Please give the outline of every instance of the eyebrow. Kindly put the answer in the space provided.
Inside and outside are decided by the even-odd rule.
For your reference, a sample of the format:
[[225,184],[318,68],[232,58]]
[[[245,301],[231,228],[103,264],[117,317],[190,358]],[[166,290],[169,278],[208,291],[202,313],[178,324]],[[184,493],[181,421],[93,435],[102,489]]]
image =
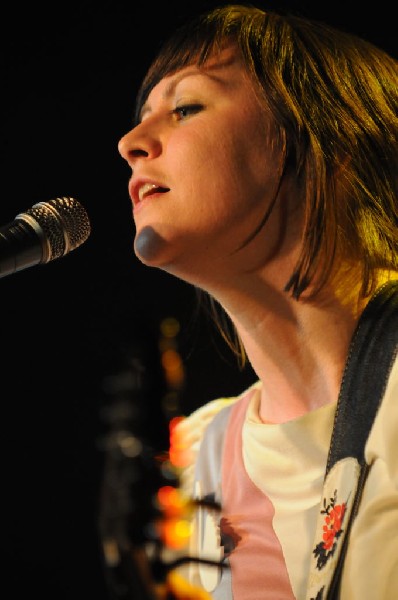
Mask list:
[[[197,67],[192,67],[192,69],[187,70],[189,71],[184,70],[184,72],[177,74],[168,84],[162,94],[162,99],[165,100],[171,97],[180,81],[181,81],[189,77],[207,74],[203,71],[199,71]],[[152,111],[149,103],[145,102],[140,112],[140,119],[147,113]]]
[[[210,72],[222,69],[232,64],[236,59],[235,55],[226,59],[217,61],[215,64],[211,64],[201,68],[196,64],[186,68],[181,72],[176,73],[175,75],[167,85],[162,94],[162,99],[165,100],[169,99],[173,94],[178,84],[185,79],[194,76],[205,76],[212,80],[219,81],[219,78]],[[152,111],[150,105],[147,100],[143,105],[140,114],[140,120],[148,113]]]

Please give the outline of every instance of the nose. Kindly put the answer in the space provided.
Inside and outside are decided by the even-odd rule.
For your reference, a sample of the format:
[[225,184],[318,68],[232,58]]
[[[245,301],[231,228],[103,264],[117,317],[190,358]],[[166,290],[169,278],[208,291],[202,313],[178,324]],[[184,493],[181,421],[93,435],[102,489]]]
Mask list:
[[125,159],[132,169],[138,158],[154,158],[160,153],[160,142],[147,132],[144,128],[144,123],[141,123],[125,134],[118,142],[118,150],[123,159]]

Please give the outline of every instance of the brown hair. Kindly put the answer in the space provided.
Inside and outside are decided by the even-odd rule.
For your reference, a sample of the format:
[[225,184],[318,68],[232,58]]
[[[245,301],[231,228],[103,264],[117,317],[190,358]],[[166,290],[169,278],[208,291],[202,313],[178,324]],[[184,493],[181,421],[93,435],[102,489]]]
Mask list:
[[[285,289],[298,299],[311,283],[315,292],[330,278],[336,257],[347,256],[361,264],[363,276],[362,295],[370,294],[376,283],[375,269],[398,269],[398,213],[397,209],[398,185],[398,61],[385,51],[354,35],[310,19],[263,10],[250,5],[227,5],[200,15],[178,29],[163,46],[148,71],[137,96],[136,120],[151,89],[164,77],[192,63],[200,65],[227,43],[234,43],[239,47],[245,64],[265,105],[273,116],[277,133],[283,144],[285,167],[293,170],[302,188],[305,216],[302,251]],[[336,194],[336,182],[344,188],[344,194]]]

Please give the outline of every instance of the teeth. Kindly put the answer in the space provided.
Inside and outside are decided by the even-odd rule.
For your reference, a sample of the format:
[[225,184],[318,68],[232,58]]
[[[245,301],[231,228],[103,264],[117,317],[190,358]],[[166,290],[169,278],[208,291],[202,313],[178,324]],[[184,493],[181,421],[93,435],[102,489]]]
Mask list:
[[146,194],[150,191],[156,188],[157,186],[154,184],[149,183],[145,183],[139,190],[138,193],[139,201],[142,201]]

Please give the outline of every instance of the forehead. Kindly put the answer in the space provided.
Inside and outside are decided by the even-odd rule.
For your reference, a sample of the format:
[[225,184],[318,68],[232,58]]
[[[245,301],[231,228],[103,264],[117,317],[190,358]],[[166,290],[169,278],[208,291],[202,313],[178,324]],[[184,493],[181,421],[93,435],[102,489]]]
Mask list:
[[206,79],[211,83],[221,86],[226,90],[231,90],[244,81],[248,82],[249,78],[242,59],[238,49],[234,47],[227,47],[220,51],[211,55],[203,65],[193,63],[176,71],[173,73],[162,78],[152,89],[148,96],[147,100],[142,107],[140,114],[141,119],[145,113],[151,112],[153,104],[158,101],[166,100],[172,97],[177,87],[181,82],[188,81],[192,78],[201,77]]

